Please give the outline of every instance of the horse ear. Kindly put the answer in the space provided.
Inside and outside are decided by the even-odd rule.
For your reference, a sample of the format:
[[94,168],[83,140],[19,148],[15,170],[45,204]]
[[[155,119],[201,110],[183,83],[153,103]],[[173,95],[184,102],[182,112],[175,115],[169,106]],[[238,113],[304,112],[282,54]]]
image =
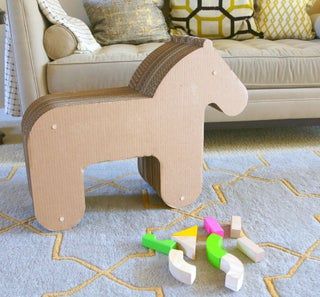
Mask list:
[[207,51],[212,51],[213,49],[213,44],[212,40],[206,39],[203,44],[203,48]]

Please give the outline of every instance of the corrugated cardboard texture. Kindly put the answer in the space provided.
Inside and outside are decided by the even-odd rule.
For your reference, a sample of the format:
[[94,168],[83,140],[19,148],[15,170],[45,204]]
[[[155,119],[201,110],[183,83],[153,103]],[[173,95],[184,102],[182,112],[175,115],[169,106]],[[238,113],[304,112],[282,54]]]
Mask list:
[[[163,45],[144,61],[134,76],[130,87],[118,88],[99,91],[51,95],[38,99],[29,107],[23,119],[23,130],[30,189],[33,199],[36,218],[43,226],[51,230],[62,230],[70,228],[78,223],[84,215],[85,207],[85,198],[83,182],[83,171],[89,164],[112,160],[118,160],[139,157],[139,169],[142,175],[154,188],[165,203],[172,207],[183,207],[195,201],[201,192],[202,182],[203,129],[205,108],[210,104],[214,104],[225,113],[229,115],[237,115],[246,107],[248,94],[245,88],[208,41],[195,42],[195,39],[181,38]],[[177,51],[170,51],[170,48],[181,49]]]

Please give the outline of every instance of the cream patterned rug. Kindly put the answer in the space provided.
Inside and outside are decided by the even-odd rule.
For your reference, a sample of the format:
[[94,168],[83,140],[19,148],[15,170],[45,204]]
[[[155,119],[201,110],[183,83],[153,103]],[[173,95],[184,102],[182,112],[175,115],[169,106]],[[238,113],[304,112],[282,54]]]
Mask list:
[[[32,203],[28,190],[21,145],[16,122],[4,122],[7,144],[0,147],[0,296],[21,297],[46,296],[164,296],[172,297],[187,296],[309,296],[319,296],[320,276],[320,128],[242,130],[207,132],[205,141],[204,180],[203,192],[196,203],[182,210],[169,210],[139,176],[135,160],[108,163],[91,166],[86,170],[85,186],[87,194],[87,209],[85,217],[77,227],[67,232],[49,233],[38,225],[33,214]],[[204,236],[199,237],[197,259],[193,262],[197,267],[197,278],[193,286],[182,285],[169,274],[167,256],[156,254],[141,247],[140,238],[147,231],[152,231],[160,238],[168,238],[174,232],[196,224],[202,226],[203,216],[213,215],[221,222],[228,223],[232,214],[243,216],[244,232],[266,250],[266,258],[263,262],[255,264],[237,250],[233,239],[225,239],[226,249],[243,261],[245,269],[245,282],[240,292],[234,293],[224,288],[224,273],[213,268],[206,262]]]

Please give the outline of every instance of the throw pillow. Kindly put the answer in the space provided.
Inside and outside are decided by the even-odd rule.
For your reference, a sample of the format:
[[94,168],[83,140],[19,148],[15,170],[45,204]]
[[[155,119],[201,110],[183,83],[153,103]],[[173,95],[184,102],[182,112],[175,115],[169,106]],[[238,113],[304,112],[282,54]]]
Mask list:
[[48,28],[45,32],[44,37],[44,47],[49,58],[55,60],[71,55],[77,50],[78,43],[75,37],[71,31],[65,27],[61,25],[53,25]]
[[216,39],[231,38],[240,40],[249,39],[257,36],[262,38],[262,35],[258,32],[254,18],[254,0],[238,0],[234,1],[226,0],[170,0],[171,10],[171,17],[173,25],[177,28],[182,29],[190,35],[195,36],[212,39]]
[[107,45],[120,43],[139,44],[150,42],[156,42],[167,41],[170,37],[168,33],[168,29],[163,15],[159,7],[151,0],[84,0],[84,5],[92,25],[95,38],[101,45]]
[[279,39],[298,39],[309,40],[315,37],[313,30],[311,19],[307,12],[310,2],[310,0],[257,0],[257,11],[256,18],[259,29],[263,32],[266,39],[276,40]]
[[40,8],[42,12],[46,17],[51,24],[57,24],[62,25],[69,29],[73,33],[76,38],[78,43],[77,48],[77,52],[82,53],[88,52],[92,52],[102,47],[96,42],[93,36],[88,27],[84,22],[76,18],[67,15],[67,14],[62,7],[59,0],[37,0]]

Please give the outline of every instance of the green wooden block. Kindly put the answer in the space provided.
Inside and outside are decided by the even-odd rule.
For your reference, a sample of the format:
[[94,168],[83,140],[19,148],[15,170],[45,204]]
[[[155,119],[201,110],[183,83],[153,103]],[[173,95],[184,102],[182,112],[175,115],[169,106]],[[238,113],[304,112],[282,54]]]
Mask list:
[[206,241],[206,247],[207,257],[210,264],[219,269],[220,269],[221,262],[221,258],[227,254],[227,250],[224,250],[223,243],[223,238],[220,236],[216,234],[210,234]]
[[171,249],[175,249],[177,245],[177,244],[175,241],[171,240],[158,240],[154,234],[145,234],[142,238],[142,246],[156,251],[163,254],[168,255]]

